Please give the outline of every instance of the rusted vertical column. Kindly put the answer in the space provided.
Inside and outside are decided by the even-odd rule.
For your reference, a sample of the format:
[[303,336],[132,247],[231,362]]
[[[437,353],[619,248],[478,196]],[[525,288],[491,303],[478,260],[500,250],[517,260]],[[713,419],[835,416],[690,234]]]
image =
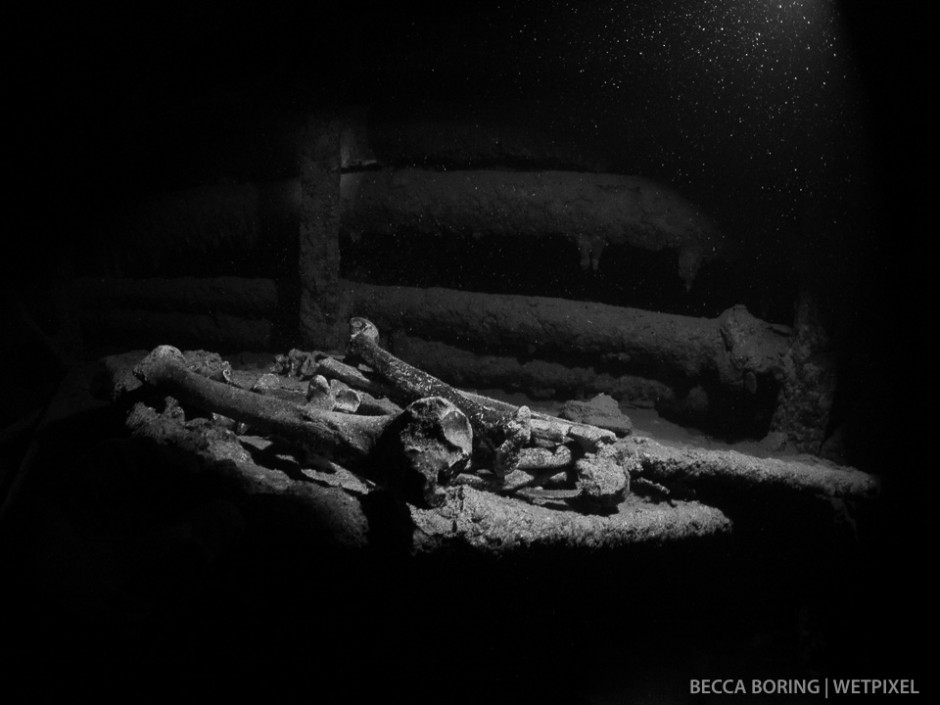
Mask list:
[[803,286],[797,301],[795,327],[797,334],[785,357],[783,380],[776,409],[771,422],[771,430],[785,433],[791,443],[798,451],[818,454],[824,440],[836,386],[836,366],[832,357],[830,341],[820,320],[816,304],[811,293]]
[[301,211],[299,253],[300,301],[300,316],[299,329],[303,345],[323,349],[341,347],[345,329],[341,329],[339,318],[340,299],[339,278],[340,257],[339,244],[340,209],[340,146],[341,124],[335,115],[320,115],[309,119],[300,150],[301,168]]

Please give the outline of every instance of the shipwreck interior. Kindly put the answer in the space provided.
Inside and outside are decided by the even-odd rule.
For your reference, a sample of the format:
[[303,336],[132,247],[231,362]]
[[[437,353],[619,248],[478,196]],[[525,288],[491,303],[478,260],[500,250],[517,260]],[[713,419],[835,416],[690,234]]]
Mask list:
[[272,702],[347,700],[396,694],[413,702],[687,703],[723,701],[695,689],[704,678],[769,683],[781,703],[819,700],[807,684],[829,678],[896,679],[924,694],[932,689],[917,642],[928,612],[928,462],[921,452],[927,393],[917,321],[931,280],[927,220],[924,24],[914,12],[832,0],[417,3],[177,3],[119,10],[75,6],[53,16],[18,9],[14,44],[11,220],[4,243],[0,427],[0,527],[8,685],[41,701],[85,693],[103,700],[250,697]]

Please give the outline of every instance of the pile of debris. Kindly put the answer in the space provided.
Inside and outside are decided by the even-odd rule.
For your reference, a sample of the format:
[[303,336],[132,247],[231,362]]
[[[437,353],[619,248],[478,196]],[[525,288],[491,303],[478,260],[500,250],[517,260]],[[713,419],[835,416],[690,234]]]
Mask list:
[[[560,418],[455,388],[399,359],[380,346],[378,328],[365,318],[352,318],[345,356],[295,350],[277,357],[268,372],[240,372],[212,352],[185,353],[171,346],[158,346],[133,367],[134,380],[117,384],[125,391],[138,386],[148,395],[134,405],[126,423],[135,435],[193,449],[219,471],[241,477],[252,492],[299,497],[313,510],[334,517],[330,524],[357,544],[369,542],[369,521],[359,500],[380,491],[409,510],[412,549],[429,549],[455,539],[477,546],[513,546],[562,541],[568,545],[609,545],[707,535],[731,529],[723,510],[690,499],[695,488],[761,488],[809,497],[871,497],[877,490],[877,479],[860,472],[809,459],[756,459],[731,451],[679,449],[632,435],[629,420],[597,399],[601,413],[590,415],[583,403],[567,404]],[[165,399],[162,412],[153,399]]]
[[419,506],[440,506],[446,500],[446,487],[465,475],[460,481],[503,494],[514,494],[532,487],[551,486],[587,507],[612,508],[624,499],[629,486],[630,459],[623,454],[612,431],[582,423],[544,415],[456,389],[392,356],[378,345],[378,329],[368,320],[354,317],[346,356],[368,364],[368,373],[326,354],[293,351],[276,359],[273,372],[261,376],[246,390],[234,382],[229,364],[189,363],[183,353],[170,346],[159,346],[135,367],[135,374],[142,382],[175,396],[179,401],[215,414],[222,421],[238,422],[241,433],[258,432],[278,437],[303,452],[305,462],[314,464],[337,463],[373,480]]

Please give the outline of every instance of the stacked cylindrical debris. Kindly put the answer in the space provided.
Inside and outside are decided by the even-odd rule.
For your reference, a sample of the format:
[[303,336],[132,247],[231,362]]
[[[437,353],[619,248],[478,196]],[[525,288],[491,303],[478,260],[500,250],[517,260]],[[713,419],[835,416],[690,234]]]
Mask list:
[[109,347],[108,342],[120,340],[121,346],[140,348],[171,341],[180,345],[219,350],[270,350],[279,310],[278,286],[273,279],[229,277],[211,278],[180,277],[137,279],[82,278],[75,282],[84,339],[90,347]]
[[[442,288],[427,289],[349,280],[335,319],[341,324],[350,314],[370,317],[389,333],[387,342],[397,354],[457,385],[480,388],[502,388],[538,397],[571,398],[605,392],[629,406],[647,406],[736,438],[777,434],[801,451],[818,451],[824,435],[833,393],[833,376],[819,342],[819,329],[803,318],[793,327],[760,321],[741,306],[732,306],[714,318],[699,318],[557,298],[489,294]],[[533,136],[523,140],[517,130],[498,130],[490,121],[445,120],[439,116],[419,132],[403,121],[375,126],[373,146],[379,162],[403,166],[346,173],[341,175],[342,232],[354,241],[367,234],[373,238],[418,236],[445,239],[485,239],[496,247],[510,238],[528,240],[533,253],[551,239],[568,238],[580,250],[581,268],[597,270],[605,245],[674,256],[676,277],[690,290],[703,266],[731,255],[731,247],[708,215],[668,186],[642,177],[608,173],[579,154],[537,160],[532,153]],[[463,161],[452,152],[454,143],[468,146]],[[432,256],[413,263],[416,268],[432,266]],[[507,270],[529,266],[529,262],[506,262]],[[483,139],[499,132],[507,139]]]
[[733,307],[716,318],[697,318],[591,303],[541,297],[494,295],[439,289],[378,286],[346,282],[346,304],[352,314],[368,316],[389,333],[389,344],[396,354],[459,386],[520,391],[537,398],[574,398],[605,392],[627,406],[651,407],[686,415],[729,414],[728,406],[737,405],[741,425],[758,433],[779,432],[814,445],[822,440],[817,416],[808,429],[803,416],[782,416],[777,408],[779,398],[800,399],[805,408],[828,410],[825,385],[801,397],[797,341],[802,339],[794,330],[755,319],[744,307]]
[[286,312],[290,280],[296,277],[296,239],[299,204],[299,183],[297,178],[260,183],[223,183],[142,196],[124,207],[116,206],[114,214],[101,226],[103,250],[92,263],[77,257],[77,275],[70,296],[75,317],[80,320],[85,344],[92,349],[120,346],[149,347],[168,341],[187,346],[227,350],[264,350],[272,347],[274,331],[280,327]]
[[[527,239],[535,250],[547,239],[570,239],[585,268],[596,269],[605,245],[664,254],[675,262],[671,280],[691,288],[704,265],[727,254],[728,246],[714,221],[670,187],[641,177],[592,171],[575,157],[536,163],[529,142],[511,130],[500,144],[498,158],[514,168],[494,164],[494,153],[468,154],[467,165],[486,168],[455,169],[456,161],[441,146],[445,129],[427,132],[422,160],[404,158],[417,133],[405,124],[390,122],[375,130],[386,153],[370,147],[362,120],[350,128],[340,116],[311,116],[299,152],[298,177],[268,184],[201,188],[152,200],[124,220],[123,231],[151,268],[137,266],[128,251],[117,251],[111,275],[130,273],[136,277],[79,281],[83,324],[90,337],[122,336],[122,344],[149,347],[162,343],[217,349],[271,349],[278,318],[294,320],[281,344],[331,349],[341,346],[350,315],[366,316],[381,325],[396,353],[454,384],[478,388],[503,388],[539,397],[573,398],[605,392],[627,406],[646,406],[701,425],[720,418],[714,429],[730,437],[758,437],[777,431],[802,450],[816,451],[822,441],[832,397],[832,375],[812,326],[791,328],[760,321],[738,305],[710,319],[555,298],[481,293],[452,289],[421,289],[341,279],[343,238],[429,236],[445,238]],[[277,272],[244,264],[273,249],[284,254]],[[459,123],[469,145],[490,144],[476,138],[494,126]],[[190,257],[207,265],[195,273],[178,263]],[[525,263],[506,262],[507,272]],[[428,261],[415,261],[413,267],[433,266]]]

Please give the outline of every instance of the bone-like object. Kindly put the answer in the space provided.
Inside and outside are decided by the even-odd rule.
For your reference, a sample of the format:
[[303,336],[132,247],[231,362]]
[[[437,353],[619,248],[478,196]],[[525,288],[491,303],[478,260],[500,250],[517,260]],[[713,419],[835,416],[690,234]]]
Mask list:
[[571,465],[573,460],[571,449],[561,444],[553,451],[549,449],[532,447],[524,448],[520,456],[519,469],[524,471],[541,470],[553,470],[557,472]]
[[[617,439],[616,434],[609,430],[532,411],[531,416],[531,436],[533,441],[542,440],[551,445],[556,445],[575,440],[585,450],[591,452],[596,451],[599,446],[614,443]],[[461,390],[461,394],[478,404],[503,412],[512,412],[516,407],[509,403],[472,392]]]
[[279,436],[300,447],[312,456],[326,457],[355,471],[362,471],[414,502],[432,505],[443,502],[444,494],[438,484],[445,484],[465,467],[470,457],[472,430],[464,414],[447,400],[434,397],[418,399],[397,416],[364,416],[320,410],[308,405],[304,407],[205,378],[185,368],[183,354],[176,348],[164,345],[153,350],[133,371],[140,380],[175,397],[180,401],[246,423],[258,432]]
[[390,385],[397,395],[409,401],[428,396],[439,396],[451,402],[467,416],[473,429],[476,449],[482,452],[485,461],[491,462],[491,469],[499,476],[517,468],[522,448],[529,442],[531,433],[531,411],[525,406],[516,408],[514,412],[501,413],[468,399],[457,390],[423,371],[407,364],[379,346],[378,341],[378,328],[367,319],[355,317],[350,320],[350,335],[347,345],[347,351],[367,364]]
[[334,407],[334,399],[330,387],[329,381],[321,375],[316,375],[309,380],[306,395],[307,404],[308,408],[314,408],[326,411],[332,411]]
[[353,388],[368,392],[376,396],[389,396],[389,391],[385,386],[371,379],[357,368],[328,356],[317,360],[316,365],[316,372],[329,379],[336,379],[343,382]]
[[345,384],[352,389],[358,390],[360,398],[358,412],[370,414],[399,414],[403,409],[389,399],[389,390],[379,382],[373,380],[357,368],[327,356],[317,361],[316,367],[317,373],[331,380],[337,380]]
[[309,381],[306,396],[308,406],[329,411],[336,411],[354,414],[358,409],[361,402],[360,394],[341,381],[335,379],[327,380],[323,375],[317,374]]
[[421,500],[429,506],[439,506],[446,498],[445,490],[440,486],[448,484],[460,472],[466,468],[471,456],[473,433],[467,417],[449,401],[440,397],[426,397],[411,403],[397,418],[383,438],[382,448],[385,455],[379,462],[387,468],[386,476],[391,476],[391,484],[402,489],[405,494]]
[[275,397],[266,396],[210,380],[186,369],[182,353],[172,346],[164,345],[156,348],[135,367],[134,373],[141,381],[164,390],[184,403],[217,413],[247,424],[261,433],[281,436],[311,453],[332,458],[342,464],[348,464],[351,468],[361,464],[370,454],[387,426],[394,418],[390,416],[360,416],[300,407]]
[[630,476],[622,461],[615,452],[607,452],[614,446],[608,446],[600,452],[587,454],[576,462],[577,487],[580,492],[579,498],[596,507],[611,509],[624,500],[629,490]]
[[334,402],[334,410],[352,414],[356,413],[361,403],[361,395],[343,382],[336,380],[330,380],[330,387]]
[[[553,447],[575,440],[587,451],[595,451],[599,445],[616,442],[617,436],[612,431],[532,411],[530,411],[531,443]],[[378,395],[388,396],[391,392],[388,387],[372,379],[357,368],[330,357],[325,357],[317,361],[317,372],[327,378],[342,380],[351,387]],[[473,403],[502,414],[515,414],[519,408],[513,404],[462,389],[456,391]]]
[[527,487],[540,486],[553,477],[574,467],[572,450],[568,446],[560,445],[553,451],[547,448],[527,447],[522,450],[519,467],[503,478],[503,486],[497,491],[512,492]]

